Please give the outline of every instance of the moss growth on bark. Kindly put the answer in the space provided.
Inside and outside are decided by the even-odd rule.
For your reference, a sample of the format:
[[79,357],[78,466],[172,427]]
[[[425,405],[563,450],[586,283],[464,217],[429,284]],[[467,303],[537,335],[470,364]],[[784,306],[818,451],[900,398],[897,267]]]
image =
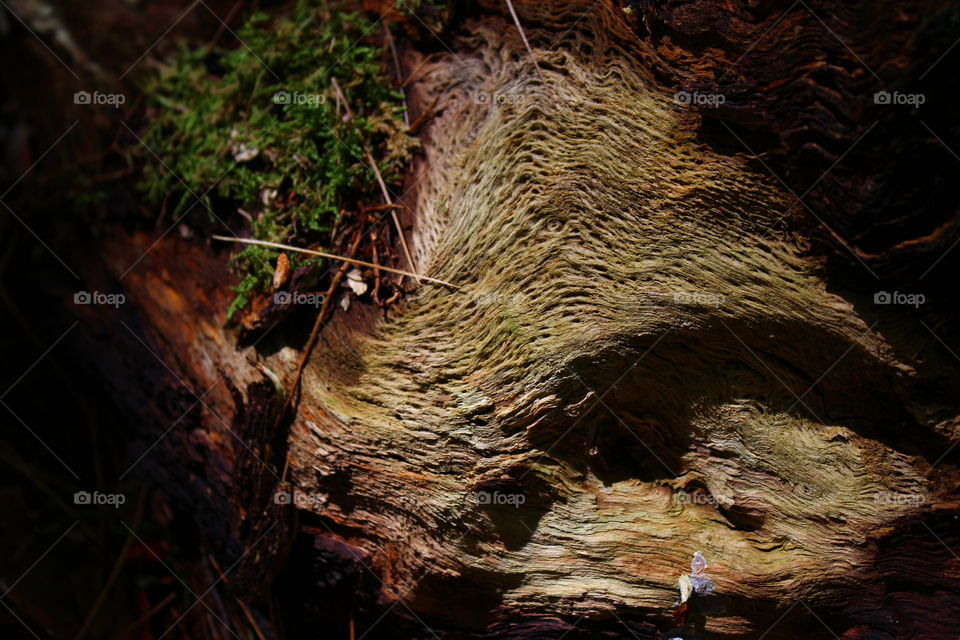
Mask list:
[[[406,133],[403,118],[403,94],[395,90],[383,70],[384,50],[374,41],[375,23],[364,15],[342,11],[333,4],[301,1],[288,17],[272,20],[265,14],[255,13],[237,33],[239,44],[231,49],[183,49],[170,66],[148,79],[144,88],[151,101],[150,125],[143,141],[156,155],[149,155],[141,187],[154,204],[167,200],[181,217],[199,204],[230,227],[240,225],[238,208],[247,214],[253,238],[293,244],[312,242],[330,246],[330,233],[343,210],[380,198],[376,177],[364,154],[369,148],[386,183],[397,183],[414,142]],[[276,251],[252,245],[236,256],[236,267],[241,279],[230,316],[247,304],[252,294],[269,286]],[[304,258],[296,257],[294,267],[304,264]]]

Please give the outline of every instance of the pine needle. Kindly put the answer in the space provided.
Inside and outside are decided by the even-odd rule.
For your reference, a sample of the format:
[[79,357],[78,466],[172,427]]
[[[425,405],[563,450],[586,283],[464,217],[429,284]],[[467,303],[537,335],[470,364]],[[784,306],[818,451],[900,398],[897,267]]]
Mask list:
[[375,269],[379,269],[400,275],[428,281],[455,289],[459,289],[459,287],[448,282],[427,276],[420,275],[407,271],[401,270],[324,252],[296,247],[284,244],[245,238],[233,238],[213,234],[212,238],[216,240],[267,247],[317,256]]
[[523,42],[530,56],[538,76],[544,87],[547,88],[547,86],[539,66],[518,17],[511,0],[506,0],[509,10],[521,36]]
[[[382,193],[387,205],[392,205],[394,204],[387,188],[377,165],[368,146],[362,142],[362,147],[365,153],[365,157],[369,163],[381,189]],[[412,270],[417,270],[414,264],[406,242],[405,236],[395,210],[391,208],[390,214],[398,235],[404,254],[406,260]],[[345,107],[348,117],[352,119],[353,115],[345,95],[336,79],[332,77],[331,82],[339,97],[342,101]],[[420,284],[420,277],[414,275],[415,280]]]
[[[399,221],[395,208],[390,208],[390,214],[400,240],[404,255],[411,269],[416,269],[407,245],[404,233]],[[364,147],[367,159],[370,164],[380,186],[383,195],[388,205],[393,205],[393,202],[388,191],[375,161],[368,148]],[[418,284],[420,281],[420,276],[413,275]]]

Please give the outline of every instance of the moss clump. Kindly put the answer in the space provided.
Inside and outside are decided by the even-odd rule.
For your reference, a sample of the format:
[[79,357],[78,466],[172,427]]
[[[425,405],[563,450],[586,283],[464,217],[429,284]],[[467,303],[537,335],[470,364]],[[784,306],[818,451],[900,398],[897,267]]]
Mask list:
[[[382,70],[383,49],[372,43],[373,22],[362,15],[341,11],[327,3],[300,1],[290,16],[273,21],[265,14],[255,13],[237,33],[240,43],[231,50],[182,49],[173,64],[147,80],[144,89],[152,104],[145,143],[158,157],[149,156],[141,186],[152,203],[170,202],[179,216],[196,206],[198,197],[229,224],[239,206],[249,212],[252,235],[259,239],[295,244],[307,240],[329,244],[330,232],[343,210],[380,197],[374,173],[365,158],[365,149],[370,149],[387,184],[398,181],[413,144],[403,125],[403,94],[394,90]],[[271,277],[274,251],[250,246],[237,256],[236,266],[242,278],[228,317],[247,304],[252,293],[266,289]]]

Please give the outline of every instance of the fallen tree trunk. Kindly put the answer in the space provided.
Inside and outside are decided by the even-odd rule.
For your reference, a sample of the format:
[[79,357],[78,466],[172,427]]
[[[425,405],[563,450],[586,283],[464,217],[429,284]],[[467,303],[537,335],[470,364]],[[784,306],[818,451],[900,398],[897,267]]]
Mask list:
[[[332,316],[305,373],[295,419],[277,430],[277,412],[297,366],[302,335],[284,326],[242,341],[222,324],[229,297],[225,251],[177,237],[136,234],[102,241],[106,277],[121,281],[136,313],[101,332],[114,337],[102,366],[131,412],[146,418],[138,453],[156,443],[137,466],[170,490],[180,508],[202,515],[201,528],[234,565],[238,590],[255,595],[286,563],[349,567],[347,582],[413,625],[395,637],[429,636],[427,629],[495,637],[585,637],[602,632],[653,639],[691,633],[688,622],[716,638],[954,638],[960,630],[957,470],[957,372],[947,319],[873,304],[881,288],[840,289],[804,234],[780,225],[795,198],[760,165],[703,137],[703,115],[674,99],[662,53],[639,30],[637,17],[605,3],[515,3],[537,62],[535,66],[504,6],[484,3],[447,34],[452,51],[406,52],[414,114],[437,105],[403,199],[417,271],[458,285],[458,290],[427,284],[386,312],[356,299]],[[716,591],[688,620],[673,618],[679,582],[696,550],[703,553]],[[343,614],[315,604],[328,593],[316,585],[303,593],[305,626],[340,623]]]

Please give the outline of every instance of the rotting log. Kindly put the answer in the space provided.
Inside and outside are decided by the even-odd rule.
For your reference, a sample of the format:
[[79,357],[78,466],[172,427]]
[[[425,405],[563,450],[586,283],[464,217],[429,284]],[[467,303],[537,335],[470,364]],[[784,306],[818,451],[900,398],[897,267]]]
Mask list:
[[[275,414],[298,363],[303,335],[285,326],[242,340],[222,323],[229,299],[226,249],[171,236],[121,235],[101,241],[105,278],[122,278],[131,314],[100,334],[118,336],[102,355],[101,369],[131,412],[145,418],[138,452],[167,432],[139,467],[172,492],[180,509],[203,515],[199,526],[237,566],[237,589],[255,594],[285,565],[334,558],[374,577],[373,597],[398,604],[390,613],[451,633],[492,637],[669,637],[678,581],[699,549],[717,589],[704,629],[715,638],[956,638],[960,632],[960,531],[957,527],[958,368],[948,346],[956,335],[945,313],[874,305],[874,288],[840,287],[807,233],[782,225],[795,197],[757,161],[710,141],[701,111],[676,103],[669,69],[692,59],[682,39],[666,64],[661,30],[729,10],[713,3],[693,3],[683,15],[657,3],[637,3],[633,17],[608,3],[514,3],[547,85],[543,85],[505,6],[486,2],[471,8],[443,38],[453,51],[405,49],[411,106],[415,113],[437,103],[403,199],[418,272],[458,284],[459,291],[426,284],[387,312],[357,300],[333,315],[305,372],[296,417],[276,432]],[[778,16],[713,26],[742,52]],[[766,83],[777,48],[768,43],[744,65]],[[815,121],[807,127],[841,148],[853,130]],[[785,66],[796,83],[815,81],[809,69]],[[780,36],[801,39],[811,20],[803,22]],[[315,538],[312,545],[289,545],[295,532]],[[823,190],[843,191],[843,182],[824,177]],[[923,226],[907,222],[902,241]],[[290,489],[293,505],[275,499]],[[815,207],[830,199],[814,191]],[[706,27],[685,35],[694,43]]]

